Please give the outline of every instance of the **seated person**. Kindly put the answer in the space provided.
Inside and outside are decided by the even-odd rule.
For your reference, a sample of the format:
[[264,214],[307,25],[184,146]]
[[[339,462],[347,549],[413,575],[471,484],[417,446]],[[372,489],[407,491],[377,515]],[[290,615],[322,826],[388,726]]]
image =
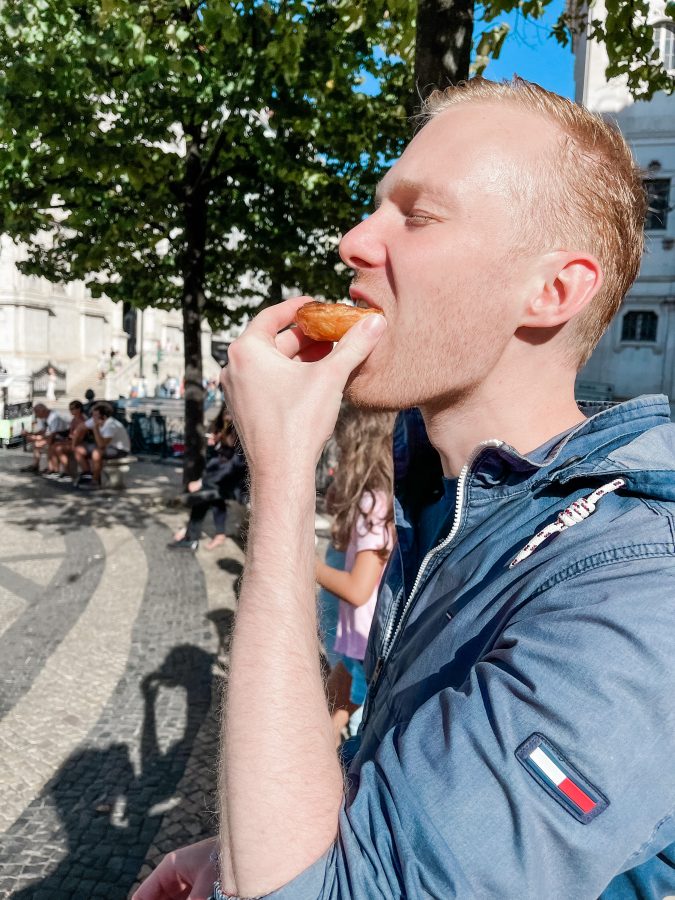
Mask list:
[[38,430],[32,433],[24,431],[22,433],[26,442],[33,445],[33,462],[29,465],[24,467],[20,470],[37,474],[40,470],[40,455],[44,452],[48,452],[55,440],[60,437],[68,436],[69,424],[68,420],[55,410],[50,410],[45,404],[39,403],[34,406],[34,414],[38,422]]
[[[99,487],[104,460],[125,457],[130,451],[130,442],[125,426],[114,417],[112,404],[103,401],[94,405],[91,418],[86,420],[76,431],[73,437],[74,454],[81,472],[78,481],[78,486]],[[87,429],[93,433],[93,443],[85,440]]]
[[48,451],[48,471],[45,477],[57,481],[70,481],[71,477],[68,473],[69,462],[73,455],[73,436],[86,421],[83,404],[80,400],[73,400],[69,405],[69,411],[71,415],[71,419],[67,437],[56,437]]
[[189,495],[186,499],[187,505],[191,507],[190,517],[187,526],[176,533],[172,542],[167,545],[169,549],[194,551],[198,549],[204,520],[209,509],[213,510],[215,534],[205,549],[212,550],[226,542],[225,530],[228,500],[242,501],[246,492],[247,472],[246,462],[240,447],[232,419],[224,405],[209,427],[208,442],[211,457],[208,461],[201,479],[190,482],[187,487]]

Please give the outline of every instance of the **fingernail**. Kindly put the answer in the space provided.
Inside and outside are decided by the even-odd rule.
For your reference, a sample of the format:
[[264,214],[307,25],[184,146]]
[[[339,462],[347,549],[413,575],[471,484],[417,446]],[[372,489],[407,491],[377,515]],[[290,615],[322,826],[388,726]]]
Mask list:
[[380,314],[372,314],[367,316],[363,325],[363,330],[372,335],[380,335],[387,328],[387,322],[384,316]]

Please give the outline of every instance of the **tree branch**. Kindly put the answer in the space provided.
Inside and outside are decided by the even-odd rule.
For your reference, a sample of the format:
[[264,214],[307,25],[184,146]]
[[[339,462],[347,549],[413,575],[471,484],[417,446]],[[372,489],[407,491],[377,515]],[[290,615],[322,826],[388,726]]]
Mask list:
[[193,192],[197,191],[204,180],[207,179],[225,143],[225,127],[226,123],[223,123],[206,162],[202,168],[200,173],[195,183],[192,187]]

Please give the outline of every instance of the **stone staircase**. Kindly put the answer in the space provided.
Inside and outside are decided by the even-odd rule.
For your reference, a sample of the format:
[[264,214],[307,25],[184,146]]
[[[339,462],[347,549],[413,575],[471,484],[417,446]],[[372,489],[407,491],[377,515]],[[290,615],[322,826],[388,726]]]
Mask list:
[[[93,388],[98,399],[117,400],[120,396],[128,398],[132,382],[138,375],[140,367],[139,356],[133,358],[121,357],[122,364],[115,372],[107,374],[104,380],[100,380],[97,362],[89,361],[80,361],[66,368],[67,386],[67,399],[84,399],[85,390]],[[152,370],[152,361],[148,358],[144,359],[146,372],[145,376],[146,394],[148,398],[154,397],[156,387],[164,382],[168,376],[173,376],[181,380],[183,372],[183,360],[182,353],[167,353],[159,363],[157,375]],[[204,355],[203,364],[204,378],[219,378],[220,366],[212,357]]]
[[98,366],[94,363],[89,363],[85,366],[78,366],[71,375],[71,368],[67,369],[67,400],[77,399],[84,401],[85,391],[90,388],[93,389],[98,398],[103,399],[103,382],[99,380]]

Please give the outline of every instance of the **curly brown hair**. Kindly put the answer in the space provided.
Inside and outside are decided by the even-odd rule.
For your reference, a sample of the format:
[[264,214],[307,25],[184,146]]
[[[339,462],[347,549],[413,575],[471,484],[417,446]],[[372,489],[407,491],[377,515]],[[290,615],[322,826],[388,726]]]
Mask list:
[[[376,491],[384,492],[388,500],[387,515],[385,522],[388,532],[393,524],[393,469],[392,438],[395,414],[361,409],[344,402],[337,422],[334,435],[338,450],[338,461],[335,479],[328,492],[327,499],[328,511],[335,516],[332,527],[332,540],[338,550],[346,550],[354,527],[359,516],[363,514],[363,496],[370,494],[374,503]],[[382,559],[386,559],[390,553],[388,540],[378,552]],[[374,523],[367,519],[369,526]]]

